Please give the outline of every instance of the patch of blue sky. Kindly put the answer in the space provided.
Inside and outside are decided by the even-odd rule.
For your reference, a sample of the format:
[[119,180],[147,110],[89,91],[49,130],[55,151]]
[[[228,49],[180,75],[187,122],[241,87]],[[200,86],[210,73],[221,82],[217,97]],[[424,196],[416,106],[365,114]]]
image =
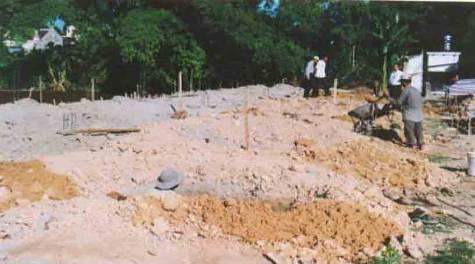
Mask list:
[[66,24],[64,20],[58,16],[53,20],[48,22],[47,25],[49,27],[53,27],[57,29],[61,32],[63,32]]
[[258,5],[257,9],[260,12],[270,16],[273,17],[277,16],[280,6],[280,0],[262,0]]

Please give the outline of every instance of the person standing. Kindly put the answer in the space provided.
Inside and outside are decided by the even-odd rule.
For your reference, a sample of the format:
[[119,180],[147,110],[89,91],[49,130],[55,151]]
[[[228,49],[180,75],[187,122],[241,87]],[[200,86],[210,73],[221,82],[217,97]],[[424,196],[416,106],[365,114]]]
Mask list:
[[319,60],[318,56],[314,56],[307,64],[305,69],[304,92],[304,98],[308,98],[310,94],[311,90],[315,90],[315,71],[316,65]]
[[326,73],[326,66],[328,59],[327,55],[321,60],[319,60],[316,66],[316,73],[315,71],[316,83],[317,89],[314,90],[314,96],[318,96],[319,89],[324,89],[325,91],[325,95],[330,95],[330,91],[326,81],[327,74]]
[[403,75],[401,78],[401,85],[402,91],[397,103],[401,106],[404,126],[404,132],[406,139],[406,143],[408,147],[413,148],[418,148],[422,151],[424,143],[423,134],[423,98],[420,91],[412,86],[411,85],[411,76],[407,75]]
[[403,73],[400,69],[400,68],[399,64],[395,64],[389,78],[389,96],[392,98],[397,99],[401,94],[401,79],[403,75]]

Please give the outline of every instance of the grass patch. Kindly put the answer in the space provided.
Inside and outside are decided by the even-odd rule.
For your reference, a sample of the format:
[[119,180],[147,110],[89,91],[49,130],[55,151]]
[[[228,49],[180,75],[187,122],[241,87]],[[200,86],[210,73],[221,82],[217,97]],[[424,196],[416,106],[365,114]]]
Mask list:
[[428,257],[425,263],[428,264],[475,264],[475,249],[473,245],[468,242],[464,241],[452,241],[445,245],[442,249],[438,250],[436,255]]
[[436,217],[436,222],[426,221],[422,220],[423,226],[423,230],[421,231],[425,234],[444,233],[449,233],[453,232],[451,226],[455,225],[454,224],[453,220],[450,218],[446,216]]
[[448,156],[447,156],[441,153],[436,153],[434,154],[429,154],[428,156],[428,160],[433,163],[439,163],[437,164],[448,162],[456,159],[453,158]]
[[372,264],[397,264],[401,263],[401,256],[397,249],[394,248],[390,246],[388,246],[381,252],[380,256],[378,256],[374,257],[372,261],[369,262]]
[[442,215],[438,216],[432,216],[423,212],[419,212],[421,213],[417,213],[410,215],[411,221],[416,222],[422,222],[422,233],[426,234],[443,233],[450,233],[452,230],[452,228],[455,224],[453,220],[450,217]]

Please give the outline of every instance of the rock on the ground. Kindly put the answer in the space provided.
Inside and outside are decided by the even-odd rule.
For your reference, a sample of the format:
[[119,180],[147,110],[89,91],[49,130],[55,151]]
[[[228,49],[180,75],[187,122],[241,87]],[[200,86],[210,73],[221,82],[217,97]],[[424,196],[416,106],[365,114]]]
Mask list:
[[403,253],[403,247],[397,237],[393,236],[391,236],[389,242],[389,246],[390,246],[395,249],[401,254]]
[[181,199],[176,196],[166,196],[168,197],[162,198],[162,206],[164,210],[169,211],[175,211],[179,208],[181,201],[179,200]]
[[0,186],[0,201],[4,201],[9,199],[11,194],[11,190],[8,187],[4,186]]
[[408,255],[413,258],[417,260],[422,260],[424,257],[424,253],[421,247],[425,244],[425,240],[422,234],[413,232],[410,233],[404,236],[402,245],[403,247],[403,251]]

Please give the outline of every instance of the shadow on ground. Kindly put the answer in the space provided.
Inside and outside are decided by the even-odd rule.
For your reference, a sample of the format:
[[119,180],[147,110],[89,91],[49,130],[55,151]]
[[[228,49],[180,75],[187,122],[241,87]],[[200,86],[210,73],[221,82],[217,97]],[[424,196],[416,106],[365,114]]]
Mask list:
[[396,144],[403,144],[403,140],[402,139],[394,129],[387,129],[379,127],[380,128],[374,128],[371,135],[375,137],[379,138],[383,140],[392,142]]

